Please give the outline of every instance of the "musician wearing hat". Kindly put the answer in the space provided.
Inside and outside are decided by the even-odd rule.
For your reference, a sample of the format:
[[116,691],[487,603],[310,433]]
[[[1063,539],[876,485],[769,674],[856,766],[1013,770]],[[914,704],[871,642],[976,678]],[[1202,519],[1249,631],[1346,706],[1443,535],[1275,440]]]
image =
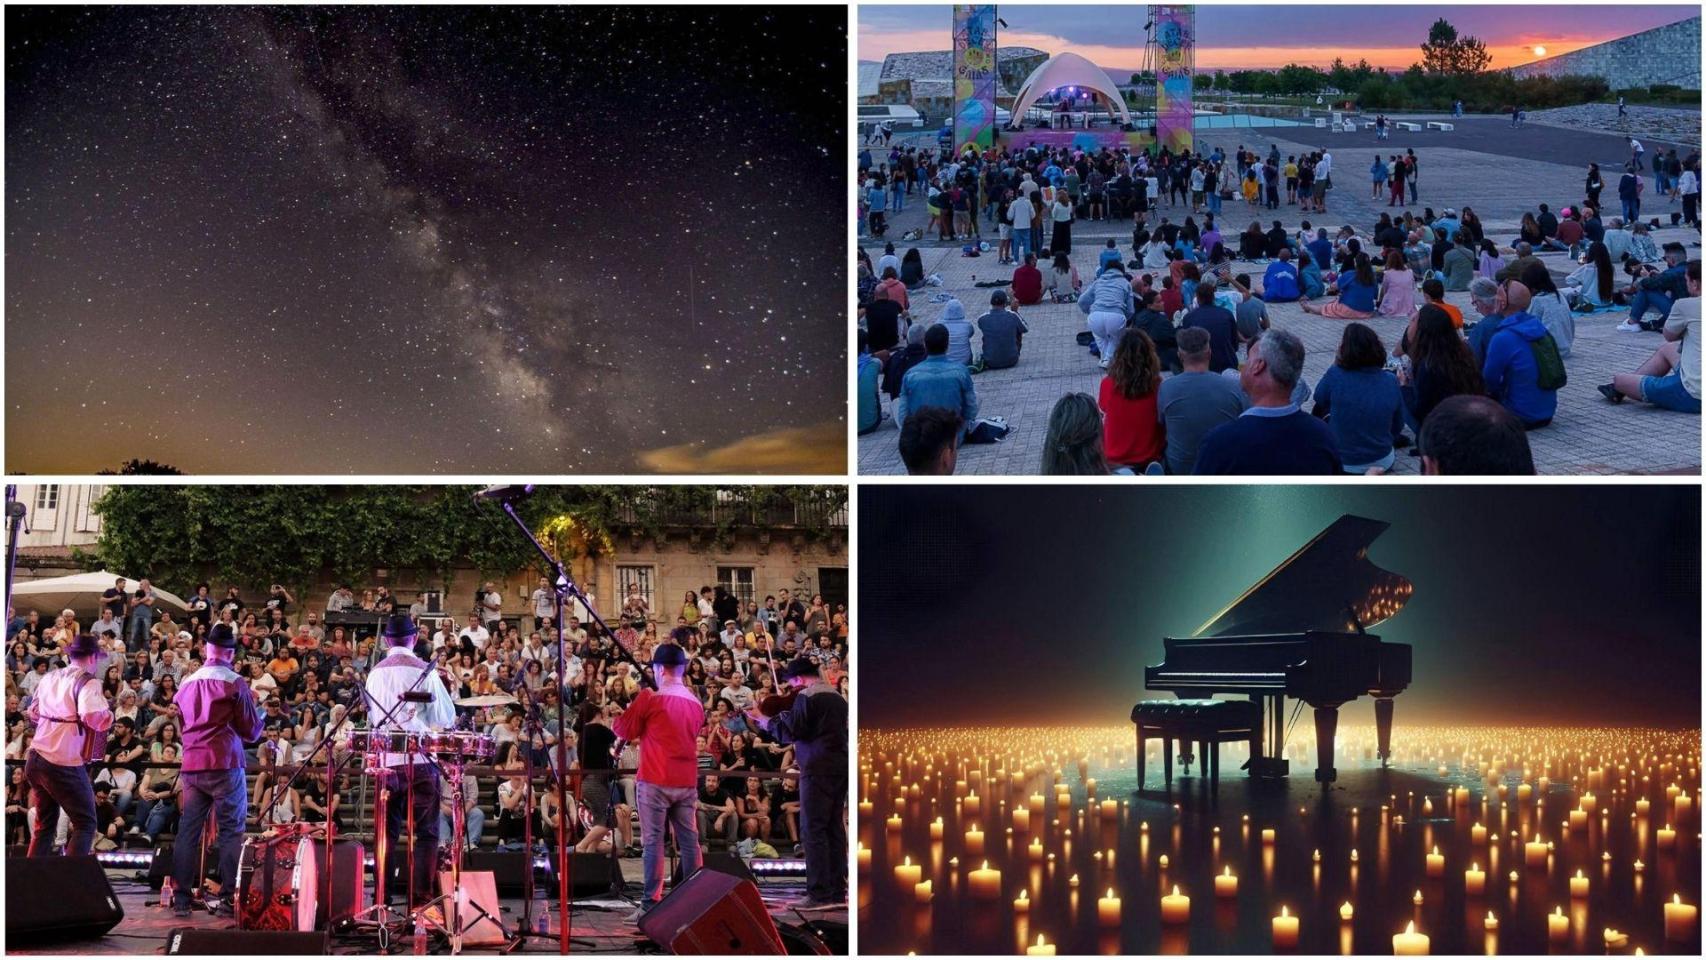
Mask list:
[[771,717],[759,709],[748,710],[748,716],[782,744],[793,744],[800,775],[800,825],[807,870],[807,896],[793,906],[803,909],[846,904],[847,878],[845,810],[848,791],[848,705],[846,699],[821,677],[818,663],[803,655],[789,662],[782,673],[792,695],[792,703]]
[[103,745],[99,734],[111,728],[114,717],[102,692],[100,672],[106,658],[96,636],[79,633],[64,648],[70,665],[43,675],[31,698],[28,715],[37,730],[26,757],[25,769],[36,826],[28,848],[29,857],[51,856],[60,812],[65,811],[71,829],[64,853],[76,856],[90,855],[97,831],[96,802],[86,764]]
[[[247,786],[244,749],[262,737],[263,721],[247,683],[238,676],[233,663],[239,639],[228,623],[216,623],[206,635],[202,667],[183,680],[173,701],[181,713],[182,766],[178,782],[180,793],[180,817],[174,854],[174,915],[188,917],[192,892],[199,886],[201,858],[200,838],[210,813],[216,824],[216,838],[208,860],[216,864],[222,892],[235,889],[241,841],[247,813]],[[232,905],[216,900],[208,900],[209,913],[228,916]]]
[[662,898],[667,865],[664,848],[666,824],[673,833],[679,850],[684,876],[693,874],[702,864],[698,832],[698,777],[696,739],[705,722],[704,707],[684,679],[689,657],[679,642],[694,631],[692,626],[675,629],[671,641],[658,645],[651,655],[657,689],[642,689],[626,711],[614,719],[614,731],[621,740],[638,742],[640,749],[636,803],[641,821],[645,886],[641,906],[629,919],[635,922]]
[[[455,703],[440,674],[414,652],[419,628],[408,614],[396,614],[386,617],[380,636],[387,650],[371,670],[366,683],[369,716],[375,730],[429,733],[449,729],[455,724]],[[411,802],[414,822],[412,896],[411,908],[432,899],[438,859],[441,796],[442,788],[436,768],[424,754],[386,753],[382,764],[388,768],[387,835],[394,846],[407,840],[405,832]],[[400,865],[404,858],[392,856],[389,863]],[[388,896],[395,885],[387,883]]]

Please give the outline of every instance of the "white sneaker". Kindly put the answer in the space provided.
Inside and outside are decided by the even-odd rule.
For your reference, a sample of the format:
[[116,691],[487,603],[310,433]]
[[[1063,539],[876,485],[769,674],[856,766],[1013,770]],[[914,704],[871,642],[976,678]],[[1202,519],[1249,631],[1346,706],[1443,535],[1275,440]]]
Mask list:
[[1638,332],[1643,329],[1639,324],[1626,320],[1613,329],[1626,332]]

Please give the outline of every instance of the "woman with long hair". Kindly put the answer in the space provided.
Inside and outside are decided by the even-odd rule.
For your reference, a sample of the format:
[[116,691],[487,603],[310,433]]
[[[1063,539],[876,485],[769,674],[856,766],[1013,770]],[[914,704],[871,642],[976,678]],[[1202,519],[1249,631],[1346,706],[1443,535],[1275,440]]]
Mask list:
[[1522,216],[1519,228],[1519,234],[1516,242],[1525,242],[1538,249],[1543,245],[1544,237],[1533,211],[1525,211]]
[[1443,400],[1459,394],[1482,395],[1485,390],[1480,368],[1471,350],[1445,311],[1429,303],[1418,310],[1415,341],[1410,351],[1411,365],[1400,369],[1398,375],[1408,422],[1411,428],[1418,431],[1428,415]]
[[1497,272],[1505,267],[1505,262],[1496,244],[1488,239],[1484,239],[1479,242],[1476,276],[1495,280]]
[[1570,355],[1574,337],[1574,315],[1547,268],[1539,262],[1531,262],[1518,279],[1529,289],[1532,296],[1527,312],[1540,319],[1555,341],[1560,356],[1567,359]]
[[1415,275],[1408,265],[1402,253],[1394,249],[1387,254],[1378,297],[1378,315],[1389,317],[1408,317],[1416,307],[1417,285]]
[[1357,252],[1352,269],[1339,274],[1335,285],[1337,289],[1337,300],[1319,307],[1307,301],[1300,302],[1300,306],[1307,313],[1338,319],[1366,319],[1374,316],[1376,289],[1375,277],[1367,253]]
[[1087,394],[1075,392],[1061,397],[1051,411],[1044,443],[1040,472],[1044,475],[1107,475],[1109,471],[1103,452],[1101,415],[1095,400]]
[[1126,329],[1118,339],[1113,358],[1099,387],[1098,405],[1103,419],[1103,448],[1107,464],[1141,471],[1151,467],[1157,473],[1165,452],[1165,432],[1158,415],[1157,396],[1161,380],[1159,355],[1151,337],[1143,329]]
[[1395,461],[1394,439],[1401,434],[1403,403],[1396,377],[1385,369],[1387,353],[1377,333],[1368,326],[1359,322],[1346,325],[1335,361],[1323,375],[1314,390],[1314,415],[1325,419],[1333,434],[1346,473],[1358,474],[1389,469]]
[[1562,290],[1566,298],[1574,307],[1579,308],[1584,304],[1601,307],[1610,305],[1614,286],[1614,273],[1608,249],[1602,241],[1593,241],[1588,250],[1586,261],[1566,278]]

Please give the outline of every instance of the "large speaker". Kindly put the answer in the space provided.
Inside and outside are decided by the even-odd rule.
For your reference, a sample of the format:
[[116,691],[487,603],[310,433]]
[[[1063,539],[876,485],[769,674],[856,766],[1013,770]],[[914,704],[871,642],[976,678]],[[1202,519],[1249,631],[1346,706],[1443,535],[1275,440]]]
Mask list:
[[[336,925],[367,908],[371,901],[365,865],[365,844],[355,840],[334,840],[331,869],[323,872],[320,883],[319,908],[316,925],[323,928],[328,922]],[[323,841],[320,846],[323,853]]]
[[306,931],[203,930],[190,927],[174,928],[167,936],[166,955],[238,956],[245,955],[322,955],[327,953],[327,935],[321,931]]
[[679,955],[783,955],[789,952],[754,883],[716,870],[701,869],[675,888],[639,920],[642,932],[665,950]]
[[125,914],[100,864],[94,856],[58,857],[9,858],[6,863],[6,939],[8,948],[100,938],[121,921]]
[[[524,892],[524,880],[529,857],[521,852],[507,852],[472,850],[464,856],[463,871],[488,871],[494,875],[497,891],[501,896],[521,896]],[[611,862],[608,855],[579,854],[569,851],[570,870],[569,881],[571,898],[598,897],[611,891]],[[536,878],[536,894],[552,898],[557,894],[556,875],[554,869],[549,875]],[[553,867],[558,863],[554,851],[549,859]]]

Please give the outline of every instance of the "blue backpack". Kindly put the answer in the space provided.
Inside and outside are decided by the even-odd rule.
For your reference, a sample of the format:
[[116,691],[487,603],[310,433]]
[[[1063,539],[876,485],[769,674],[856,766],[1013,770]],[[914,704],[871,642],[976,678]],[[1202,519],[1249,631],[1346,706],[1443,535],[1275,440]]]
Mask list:
[[1272,302],[1296,301],[1300,295],[1298,279],[1295,269],[1274,271],[1266,281],[1263,293],[1265,299]]

